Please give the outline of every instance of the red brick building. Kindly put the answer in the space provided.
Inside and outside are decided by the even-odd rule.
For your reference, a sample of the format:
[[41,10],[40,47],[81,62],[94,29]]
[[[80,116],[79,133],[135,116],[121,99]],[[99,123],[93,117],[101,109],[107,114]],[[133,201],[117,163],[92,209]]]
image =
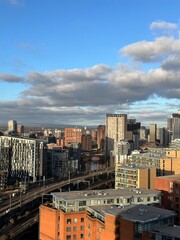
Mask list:
[[80,239],[89,240],[135,240],[133,239],[146,240],[155,239],[153,231],[161,226],[165,228],[173,225],[175,213],[171,211],[147,205],[139,204],[141,205],[130,205],[123,207],[119,207],[111,205],[95,206],[87,207],[86,211],[76,212],[72,212],[68,213],[61,210],[54,209],[47,206],[42,205],[40,208],[40,240],[82,240]]
[[156,190],[160,190],[162,193],[161,204],[163,208],[173,210],[177,213],[177,215],[175,219],[175,223],[178,225],[180,225],[180,174],[176,174],[176,175],[163,176],[155,178],[155,188]]
[[82,131],[82,129],[80,128],[65,128],[64,138],[65,140],[65,146],[69,143],[73,143],[77,142],[81,143]]

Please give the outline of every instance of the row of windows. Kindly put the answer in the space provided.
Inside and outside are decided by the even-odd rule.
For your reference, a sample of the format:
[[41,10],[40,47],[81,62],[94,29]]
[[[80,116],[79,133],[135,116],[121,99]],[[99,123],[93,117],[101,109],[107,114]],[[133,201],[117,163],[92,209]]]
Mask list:
[[[77,226],[73,226],[75,227],[68,227],[66,228],[66,232],[71,232],[73,229],[74,232],[77,231]],[[80,230],[83,231],[84,230],[84,226],[80,226]]]
[[[75,217],[74,220],[70,219],[67,219],[67,224],[70,224],[74,222],[75,223],[79,222],[78,221],[77,217],[76,219]],[[84,222],[84,218],[81,218],[81,223]]]

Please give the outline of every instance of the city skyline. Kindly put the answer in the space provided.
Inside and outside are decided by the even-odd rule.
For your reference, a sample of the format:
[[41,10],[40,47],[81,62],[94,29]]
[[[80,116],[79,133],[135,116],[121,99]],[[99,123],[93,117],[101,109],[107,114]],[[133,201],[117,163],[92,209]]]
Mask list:
[[180,90],[180,42],[179,35],[180,31],[179,12],[180,2],[176,1],[153,0],[145,3],[141,0],[135,2],[112,0],[87,1],[79,0],[60,1],[56,0],[52,2],[39,0],[36,4],[29,0],[0,0],[1,31],[0,48],[0,87],[1,91],[0,104],[1,111],[0,124],[4,123],[13,118],[19,123],[26,124],[59,124],[89,126],[97,126],[105,123],[105,115],[111,113],[128,114],[128,118],[134,117],[144,125],[148,126],[152,123],[156,123],[160,126],[166,126],[167,119],[174,113],[178,111],[180,104],[179,94]]

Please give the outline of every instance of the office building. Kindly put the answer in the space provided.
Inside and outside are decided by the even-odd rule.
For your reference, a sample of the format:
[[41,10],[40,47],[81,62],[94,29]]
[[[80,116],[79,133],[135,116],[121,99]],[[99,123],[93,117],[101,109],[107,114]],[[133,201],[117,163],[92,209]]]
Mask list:
[[158,128],[159,136],[159,138],[158,138],[160,146],[165,147],[169,146],[170,138],[170,132],[165,128]]
[[180,113],[173,113],[172,116],[172,140],[177,139],[179,139],[180,137]]
[[97,128],[97,145],[98,149],[102,150],[100,151],[105,151],[105,135],[106,137],[105,128],[106,128],[105,125],[99,125]]
[[17,131],[19,134],[23,134],[24,132],[24,126],[20,124],[18,124],[17,127]]
[[[40,205],[39,239],[44,240],[57,239],[61,240],[74,239],[78,240],[81,239],[89,239],[90,235],[89,236],[90,227],[91,229],[91,239],[98,239],[93,235],[97,232],[97,228],[92,228],[87,223],[90,215],[87,216],[87,207],[110,205],[108,206],[111,208],[115,205],[120,206],[125,206],[133,204],[140,204],[159,205],[161,197],[160,192],[153,190],[141,189],[134,191],[126,189],[117,190],[113,189],[109,189],[105,190],[95,190],[83,191],[61,192],[56,192],[52,193],[53,201],[52,199],[52,204],[44,205]],[[112,233],[112,223],[114,229],[116,222],[111,220],[107,222],[109,222],[108,228]],[[100,238],[100,240],[104,240],[104,238]],[[110,237],[108,234],[106,237]],[[113,238],[107,238],[110,239],[115,239]],[[95,223],[95,217],[94,220]]]
[[150,130],[149,135],[149,142],[156,142],[157,132],[157,125],[155,124],[150,124],[149,132]]
[[89,134],[84,134],[82,135],[81,144],[81,150],[84,151],[92,151],[92,136]]
[[82,129],[80,128],[65,128],[64,139],[65,137],[65,146],[70,143],[81,143],[82,131]]
[[14,120],[9,120],[8,123],[8,131],[12,131],[17,132],[17,122]]
[[59,178],[67,177],[68,167],[68,156],[69,154],[68,149],[63,149],[62,147],[58,146],[48,146],[47,153],[47,161],[44,162],[44,169],[46,169],[46,172],[45,177],[48,178],[56,178],[61,179]]
[[147,140],[148,138],[148,129],[145,128],[147,127],[141,126],[140,131],[140,140]]
[[110,152],[115,149],[114,148],[116,143],[121,141],[122,140],[126,139],[127,125],[127,114],[106,114],[106,145],[107,155],[110,156]]

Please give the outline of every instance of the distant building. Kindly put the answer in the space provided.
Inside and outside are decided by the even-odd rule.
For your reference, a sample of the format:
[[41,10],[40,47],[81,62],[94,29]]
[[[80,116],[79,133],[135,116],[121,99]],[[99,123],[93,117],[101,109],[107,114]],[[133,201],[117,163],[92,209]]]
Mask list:
[[106,139],[107,151],[107,155],[110,156],[110,152],[115,149],[114,148],[116,143],[121,141],[122,140],[126,139],[127,125],[127,114],[106,114]]
[[173,113],[172,116],[172,137],[173,141],[175,139],[179,139],[180,137],[180,113]]
[[100,151],[105,151],[105,137],[106,135],[105,130],[106,126],[104,125],[99,125],[97,128],[97,145],[98,149],[102,150]]
[[45,173],[46,178],[56,178],[61,179],[59,178],[67,177],[68,167],[68,150],[57,146],[52,147],[50,146],[47,150],[47,161],[44,162],[45,166],[44,167],[46,170],[46,175]]
[[17,127],[17,131],[19,134],[23,134],[24,132],[24,126],[20,124],[18,124]]
[[150,124],[150,129],[149,138],[149,142],[156,142],[157,130],[157,125],[155,124]]
[[81,143],[81,147],[82,151],[92,151],[92,136],[89,134],[86,134],[82,135]]
[[148,129],[145,128],[147,127],[141,126],[140,131],[140,140],[147,140],[148,138]]
[[80,128],[65,128],[65,136],[64,134],[65,142],[65,146],[70,143],[76,143],[74,142],[81,143],[82,131],[82,129]]
[[17,122],[14,120],[9,120],[8,123],[8,131],[13,131],[17,132]]

